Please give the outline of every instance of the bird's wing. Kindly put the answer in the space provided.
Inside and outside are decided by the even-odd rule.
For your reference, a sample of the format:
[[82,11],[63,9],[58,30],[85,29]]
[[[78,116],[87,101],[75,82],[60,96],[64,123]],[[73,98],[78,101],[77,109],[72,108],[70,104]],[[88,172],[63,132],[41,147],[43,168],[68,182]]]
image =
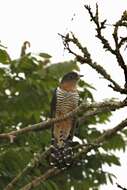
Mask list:
[[77,117],[75,116],[73,116],[72,121],[72,126],[69,137],[67,138],[71,140],[72,140],[75,133],[75,131],[78,126]]
[[51,114],[50,112],[51,115],[50,116],[51,118],[55,117],[56,109],[56,100],[57,102],[56,93],[56,88],[53,93],[53,95],[50,106],[51,110]]
[[[57,102],[56,91],[58,89],[55,89],[53,93],[53,94],[50,106],[50,116],[51,118],[55,118],[56,110],[56,100]],[[54,122],[51,126],[52,136],[52,144],[54,140],[53,141],[54,137],[53,133],[54,127]]]

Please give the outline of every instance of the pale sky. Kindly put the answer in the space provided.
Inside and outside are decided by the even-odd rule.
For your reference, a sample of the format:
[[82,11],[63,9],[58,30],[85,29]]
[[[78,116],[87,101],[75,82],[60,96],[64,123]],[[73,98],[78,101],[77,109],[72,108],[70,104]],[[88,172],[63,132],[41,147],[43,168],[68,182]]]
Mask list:
[[[0,0],[1,9],[0,12],[0,39],[3,44],[8,47],[8,50],[13,58],[17,58],[19,56],[22,43],[26,40],[30,41],[31,45],[31,51],[35,53],[42,52],[50,53],[53,57],[52,62],[58,62],[68,60],[73,57],[66,52],[63,51],[64,49],[62,41],[58,35],[58,33],[65,34],[69,31],[73,31],[78,37],[85,46],[87,46],[92,55],[92,58],[100,64],[102,64],[113,77],[120,85],[124,84],[123,74],[116,65],[116,61],[113,56],[101,49],[102,46],[99,42],[95,37],[94,25],[90,23],[90,20],[87,12],[82,5],[86,4],[90,4],[93,9],[97,1],[99,5],[100,13],[101,18],[107,18],[109,24],[111,24],[119,19],[123,11],[127,9],[127,0],[83,0],[25,0]],[[81,68],[81,72],[85,75],[85,80],[95,86],[97,90],[94,94],[97,101],[107,98],[115,97],[123,99],[124,98],[107,87],[109,83],[100,77],[98,77],[97,73],[84,64]],[[102,186],[100,190],[117,190],[115,182],[118,182],[122,185],[127,187],[126,175],[125,171],[127,171],[127,153],[121,156],[122,163],[122,167],[105,168],[109,171],[113,171],[116,175],[118,179],[115,181],[114,179],[114,185]],[[122,111],[115,113],[111,119],[111,123],[108,124],[108,127],[112,127],[119,123],[120,120],[125,118],[127,111],[127,109],[123,109]],[[106,35],[110,40],[113,46],[110,32],[112,32],[112,27],[108,25]],[[72,23],[71,19],[75,13],[75,17]],[[127,31],[124,31],[125,36]]]

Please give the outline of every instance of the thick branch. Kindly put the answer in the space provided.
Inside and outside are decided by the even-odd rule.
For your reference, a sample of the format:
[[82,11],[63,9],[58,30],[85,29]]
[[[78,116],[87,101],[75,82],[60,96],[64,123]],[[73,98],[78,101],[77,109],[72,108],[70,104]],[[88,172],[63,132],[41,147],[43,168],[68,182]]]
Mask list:
[[9,139],[10,141],[10,136],[15,137],[15,136],[33,131],[46,129],[50,127],[53,123],[59,122],[66,119],[66,118],[73,117],[71,116],[76,115],[81,112],[85,111],[86,112],[90,110],[88,109],[92,109],[94,108],[98,109],[103,108],[107,108],[111,111],[115,109],[117,109],[127,106],[127,101],[122,101],[124,102],[118,101],[114,101],[111,99],[112,100],[96,103],[97,102],[91,103],[86,103],[84,102],[81,104],[75,109],[71,112],[70,112],[64,116],[59,118],[53,118],[46,121],[41,122],[37,124],[31,125],[29,125],[29,126],[16,131],[14,131],[7,133],[0,134],[0,139]]

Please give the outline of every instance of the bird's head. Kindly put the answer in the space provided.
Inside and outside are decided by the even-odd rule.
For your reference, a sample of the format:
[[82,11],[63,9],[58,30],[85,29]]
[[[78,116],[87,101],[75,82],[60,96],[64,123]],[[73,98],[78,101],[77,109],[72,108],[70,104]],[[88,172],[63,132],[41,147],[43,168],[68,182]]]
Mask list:
[[65,74],[62,79],[61,82],[61,83],[68,82],[76,82],[81,78],[79,77],[83,77],[83,75],[81,75],[75,72],[70,72],[66,74]]
[[60,86],[63,90],[70,91],[74,91],[76,89],[76,85],[78,81],[80,78],[81,77],[83,77],[83,75],[81,75],[75,72],[70,72],[66,74],[65,74],[62,79],[61,82]]

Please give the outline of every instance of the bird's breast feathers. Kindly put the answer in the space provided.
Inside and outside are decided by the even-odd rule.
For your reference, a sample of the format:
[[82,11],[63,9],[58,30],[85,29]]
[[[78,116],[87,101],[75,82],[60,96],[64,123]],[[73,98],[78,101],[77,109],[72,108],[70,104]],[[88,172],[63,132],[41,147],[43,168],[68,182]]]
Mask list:
[[[63,90],[59,88],[57,88],[56,93],[56,110],[55,117],[61,117],[75,109],[78,105],[79,96],[77,91],[69,92]],[[53,133],[56,140],[57,138],[57,143],[61,146],[62,146],[64,142],[69,136],[72,128],[73,128],[74,122],[74,117],[70,117],[66,119],[55,124],[54,123],[54,128]]]
[[57,96],[56,103],[56,112],[57,112],[61,111],[59,112],[63,113],[63,115],[71,111],[77,107],[78,105],[79,98],[79,94],[78,94],[77,90],[72,92],[68,92],[63,90],[58,87],[56,91],[56,98]]

